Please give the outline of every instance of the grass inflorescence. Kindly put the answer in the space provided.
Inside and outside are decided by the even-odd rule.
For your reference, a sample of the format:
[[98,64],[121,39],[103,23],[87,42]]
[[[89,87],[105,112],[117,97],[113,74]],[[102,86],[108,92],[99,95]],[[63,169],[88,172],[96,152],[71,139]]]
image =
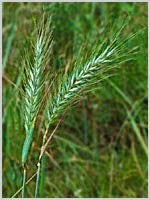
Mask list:
[[44,25],[44,21],[40,24],[43,25],[38,31],[36,41],[34,46],[33,47],[33,55],[29,56],[28,54],[28,50],[26,48],[26,60],[25,73],[26,77],[24,82],[25,92],[24,108],[25,112],[25,121],[26,139],[24,143],[24,145],[22,153],[22,165],[24,165],[25,164],[32,140],[32,136],[34,131],[35,122],[37,114],[37,112],[39,108],[42,97],[42,93],[44,84],[44,71],[47,64],[51,48],[52,38],[51,31],[47,32],[47,30],[50,24],[49,22],[45,25]]
[[[32,142],[35,125],[35,123],[37,115],[40,105],[42,97],[45,79],[44,78],[44,72],[45,68],[48,63],[49,59],[49,55],[51,50],[52,40],[52,36],[50,31],[47,31],[50,25],[50,19],[45,25],[45,19],[43,16],[43,19],[41,23],[41,27],[37,30],[37,36],[36,41],[32,48],[33,50],[33,54],[29,55],[29,51],[27,48],[25,54],[26,58],[25,69],[25,76],[26,76],[24,81],[25,95],[24,101],[25,125],[26,136],[23,147],[22,152],[22,163],[23,167],[25,166],[31,145]],[[25,174],[24,172],[23,187],[24,185],[25,179]],[[24,186],[23,188],[22,196],[24,197]]]
[[[4,41],[3,100],[4,113],[3,118],[3,150],[4,154],[3,165],[3,196],[19,197],[22,190],[22,197],[76,197],[146,197],[147,179],[147,108],[146,55],[146,41],[147,35],[146,10],[144,4],[129,3],[80,3],[42,3],[34,4],[30,3],[12,4],[12,7],[5,3],[3,9],[5,10],[3,26]],[[13,16],[10,11],[13,7],[15,11]],[[23,48],[24,50],[23,56],[19,55]],[[32,22],[31,16],[33,16],[34,26]],[[23,179],[22,174],[21,164],[23,168]],[[129,17],[125,20],[127,12]],[[141,51],[137,50],[139,46]]]
[[50,99],[49,106],[47,109],[48,122],[46,123],[53,124],[61,115],[61,114],[65,112],[68,107],[74,104],[79,100],[81,95],[83,91],[87,92],[91,90],[96,89],[98,83],[105,79],[110,77],[113,73],[108,71],[117,67],[122,63],[131,59],[133,59],[133,52],[128,52],[124,51],[124,46],[131,38],[136,35],[133,35],[127,39],[123,41],[119,41],[119,38],[115,37],[116,38],[108,43],[106,40],[103,44],[97,45],[87,54],[89,55],[83,54],[83,49],[78,55],[77,60],[74,64],[72,71],[67,74],[69,75],[60,75],[60,78],[56,81],[58,81],[58,89],[54,84],[54,92]]

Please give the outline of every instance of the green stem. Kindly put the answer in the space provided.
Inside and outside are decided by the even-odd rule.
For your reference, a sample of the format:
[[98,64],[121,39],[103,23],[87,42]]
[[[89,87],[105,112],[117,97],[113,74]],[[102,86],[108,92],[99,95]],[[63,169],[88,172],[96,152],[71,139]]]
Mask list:
[[[22,191],[23,187],[23,186],[17,190],[11,197],[12,198],[14,198]],[[36,176],[37,172],[35,173],[29,178],[25,184],[26,185]]]
[[24,198],[25,189],[26,175],[26,168],[24,168],[23,179],[22,193],[22,198]]
[[37,197],[38,189],[39,182],[40,178],[40,173],[41,159],[42,159],[46,148],[52,138],[56,131],[62,119],[60,119],[55,128],[48,139],[46,143],[46,138],[49,128],[49,127],[47,128],[44,134],[42,144],[41,151],[39,156],[39,160],[37,165],[38,167],[37,173],[36,186],[35,193],[35,197]]
[[[39,182],[40,178],[40,167],[41,163],[40,165],[41,160],[39,158],[39,161],[37,165],[38,166],[37,173],[36,185],[35,192],[35,197],[37,197],[38,191]],[[42,143],[41,152],[43,148],[45,143],[46,137],[48,130],[49,129],[47,129],[44,134]]]
[[38,189],[40,176],[40,162],[38,162],[37,167],[38,165],[37,176],[36,182],[35,195],[35,199],[37,197],[38,193]]
[[44,154],[41,160],[41,170],[40,181],[39,192],[39,196],[40,198],[44,196],[44,184],[45,180],[44,182],[45,178],[45,156]]

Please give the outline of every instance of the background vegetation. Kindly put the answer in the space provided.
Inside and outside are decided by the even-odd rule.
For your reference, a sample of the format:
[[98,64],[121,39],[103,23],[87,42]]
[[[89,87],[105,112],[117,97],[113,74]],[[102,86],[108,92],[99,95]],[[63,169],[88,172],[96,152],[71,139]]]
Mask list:
[[[23,51],[26,41],[34,30],[32,19],[33,17],[40,18],[43,12],[43,5],[46,12],[52,15],[52,21],[54,28],[54,45],[50,63],[47,67],[47,71],[65,72],[69,67],[72,59],[76,57],[79,47],[84,43],[92,44],[96,42],[99,37],[108,37],[113,33],[109,30],[113,23],[116,30],[122,23],[123,19],[129,16],[129,22],[123,32],[124,37],[143,28],[146,28],[143,32],[136,37],[133,41],[128,43],[128,49],[138,45],[141,51],[136,55],[136,60],[125,63],[121,67],[117,72],[117,76],[103,82],[99,89],[85,96],[75,107],[70,109],[65,116],[52,143],[46,151],[44,163],[46,169],[42,171],[43,175],[40,184],[39,197],[147,197],[147,136],[148,114],[147,83],[147,8],[147,3],[3,3],[3,139],[3,197],[10,197],[19,189],[22,183],[21,151],[25,136],[22,103],[22,95],[18,89],[22,87],[23,61]],[[41,133],[43,129],[42,125],[35,135],[28,164],[28,178],[35,174],[37,159],[39,154],[41,143]],[[28,197],[34,197],[35,180],[33,179],[27,186],[25,195]]]

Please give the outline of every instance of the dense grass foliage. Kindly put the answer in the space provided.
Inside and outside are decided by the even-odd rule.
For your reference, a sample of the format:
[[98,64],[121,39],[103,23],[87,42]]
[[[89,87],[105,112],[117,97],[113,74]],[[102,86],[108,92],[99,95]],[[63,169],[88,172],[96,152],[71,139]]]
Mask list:
[[[37,164],[45,131],[47,129],[47,137],[55,129],[57,119],[62,113],[62,107],[58,107],[57,103],[63,107],[67,96],[78,90],[80,99],[74,107],[70,107],[70,99],[63,109],[67,111],[52,141],[48,146],[42,159],[41,172],[39,186],[38,197],[147,197],[147,131],[148,125],[147,62],[147,3],[3,3],[3,127],[3,197],[10,197],[22,186],[22,172],[21,153],[26,134],[30,130],[30,125],[34,126],[33,140],[27,162],[27,181],[37,170]],[[127,41],[124,48],[128,52],[139,46],[139,52],[134,55],[134,59],[123,63],[119,62],[120,69],[113,69],[113,76],[96,85],[97,89],[87,94],[85,90],[81,90],[78,78],[84,83],[90,80],[96,70],[96,81],[98,74],[98,68],[88,74],[90,68],[89,61],[95,62],[94,58],[95,44],[102,44],[105,40],[109,43],[127,17],[127,24],[119,36],[119,43],[123,42],[123,38],[140,31],[132,40]],[[45,37],[47,42],[42,44],[41,37],[38,37],[34,24],[34,18],[39,27],[43,12],[52,17],[49,29],[45,29],[45,34],[53,32],[53,44],[51,48],[51,38]],[[35,175],[25,188],[25,197],[33,197],[35,189]],[[24,105],[25,94],[33,86],[41,88],[39,93],[32,94],[29,92],[26,102],[26,111]],[[38,115],[35,116],[37,105],[34,98],[31,102],[30,95],[37,97],[38,107]],[[27,78],[32,77],[34,81],[24,83],[25,73]],[[69,73],[68,79],[63,79],[61,86],[62,75]],[[42,55],[43,51],[46,58],[41,57],[40,63],[35,61]],[[27,117],[28,113],[33,114],[29,121]],[[62,92],[60,96],[56,95],[58,91]],[[56,112],[50,113],[44,112],[53,110]],[[17,193],[16,197],[21,197],[21,193]],[[82,52],[83,57],[79,54],[82,46]],[[81,65],[79,74],[76,70]],[[110,67],[116,63],[109,62]],[[86,69],[82,73],[82,65]],[[76,65],[75,72],[71,69]],[[67,80],[69,85],[63,85]],[[52,116],[50,123],[48,115]],[[36,78],[41,76],[40,81]],[[128,60],[128,55],[124,55]]]

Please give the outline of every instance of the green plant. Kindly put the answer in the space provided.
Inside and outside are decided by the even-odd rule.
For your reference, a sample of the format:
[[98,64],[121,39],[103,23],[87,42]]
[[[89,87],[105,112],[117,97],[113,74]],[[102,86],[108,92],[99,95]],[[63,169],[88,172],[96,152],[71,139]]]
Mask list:
[[39,157],[37,178],[36,185],[35,197],[37,197],[40,173],[40,166],[41,166],[40,162],[43,155],[45,151],[55,132],[55,131],[51,134],[45,145],[46,138],[49,128],[49,126],[55,123],[55,121],[62,117],[68,108],[73,105],[79,100],[81,95],[83,91],[89,92],[91,90],[96,89],[96,84],[108,78],[112,75],[112,71],[109,76],[108,71],[118,66],[123,62],[128,61],[132,59],[135,52],[135,47],[132,52],[131,50],[126,52],[125,47],[126,43],[133,38],[134,38],[135,34],[133,34],[123,40],[119,40],[120,33],[124,25],[123,25],[116,35],[113,37],[111,41],[106,40],[101,44],[98,43],[96,46],[94,46],[88,54],[85,54],[85,50],[84,48],[80,50],[76,61],[73,65],[73,69],[68,72],[68,74],[60,75],[57,80],[58,86],[57,88],[55,84],[53,84],[53,94],[51,91],[48,105],[50,105],[46,107],[47,119],[46,117],[45,122],[46,130],[44,134],[43,139],[40,156]]
[[[40,3],[3,3],[3,63],[6,59],[3,75],[3,197],[21,197],[20,191],[27,197],[71,197],[147,197],[147,58],[147,34],[146,30],[130,39],[129,33],[134,33],[147,26],[147,7],[145,3]],[[23,186],[18,190],[22,182],[21,152],[26,130],[24,127],[25,121],[24,115],[25,105],[22,100],[26,98],[26,87],[22,81],[25,71],[31,71],[27,61],[28,59],[34,68],[35,46],[42,27],[46,30],[46,24],[40,21],[43,14],[43,6],[45,11],[52,16],[52,26],[47,26],[48,33],[53,29],[53,39],[54,43],[52,51],[47,49],[47,53],[51,59],[43,66],[44,70],[41,76],[43,87],[39,93],[39,103],[34,118],[32,138],[29,136],[32,145],[26,145],[30,150],[26,152],[26,160],[24,164],[24,177]],[[112,66],[106,63],[96,64],[95,72],[90,73],[94,56],[99,57],[106,48],[111,45],[116,36],[117,41],[112,46],[112,50],[123,42],[124,38],[128,39],[120,48],[116,49],[109,60],[114,60],[127,53],[124,58],[114,62]],[[88,77],[76,76],[82,81],[76,84],[76,78],[71,85],[70,80],[78,70],[80,74],[89,62]],[[129,14],[129,21],[123,31],[117,31],[122,23],[122,18]],[[20,51],[23,47],[27,37],[29,41],[25,49],[25,58],[20,56]],[[136,54],[132,53],[136,45],[140,46],[141,51]],[[36,18],[38,26],[34,27],[30,16]],[[60,123],[59,134],[55,134]],[[14,24],[14,17],[13,13],[17,13]],[[35,188],[35,178],[37,174],[36,189]],[[15,25],[15,33],[11,24]],[[45,16],[45,22],[50,18]],[[23,91],[19,90],[23,84]],[[131,62],[123,62],[127,59]],[[38,161],[38,169],[35,167]],[[30,75],[26,78],[30,80]],[[30,186],[25,188],[26,184]]]
[[[40,104],[43,90],[44,82],[44,71],[48,61],[49,61],[49,55],[51,48],[52,41],[52,37],[51,32],[49,32],[50,21],[47,21],[46,25],[45,23],[45,19],[44,16],[41,25],[41,27],[37,29],[37,36],[35,45],[33,45],[33,55],[29,55],[28,51],[27,49],[25,54],[26,58],[25,69],[25,74],[26,76],[24,81],[25,93],[24,105],[25,121],[25,126],[26,136],[23,147],[22,152],[22,166],[25,168],[25,165],[32,141],[35,124],[36,119]],[[25,179],[26,170],[24,169],[24,179]],[[24,196],[24,187],[23,187],[23,191],[22,196]],[[25,180],[23,180],[23,186],[24,184]]]

